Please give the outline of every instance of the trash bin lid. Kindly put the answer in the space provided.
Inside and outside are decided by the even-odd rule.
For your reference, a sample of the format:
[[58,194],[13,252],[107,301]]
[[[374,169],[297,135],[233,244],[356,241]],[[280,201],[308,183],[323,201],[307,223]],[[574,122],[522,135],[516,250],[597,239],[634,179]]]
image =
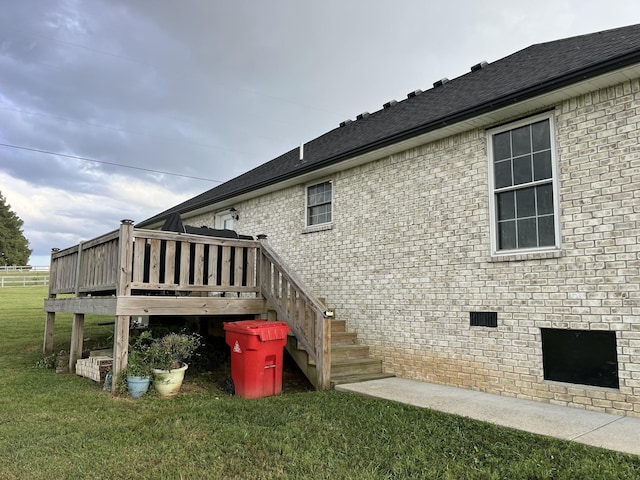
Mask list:
[[245,320],[247,321],[228,322],[224,322],[223,325],[224,330],[242,334],[259,336],[262,342],[285,339],[290,329],[289,325],[285,322],[270,321],[262,320]]

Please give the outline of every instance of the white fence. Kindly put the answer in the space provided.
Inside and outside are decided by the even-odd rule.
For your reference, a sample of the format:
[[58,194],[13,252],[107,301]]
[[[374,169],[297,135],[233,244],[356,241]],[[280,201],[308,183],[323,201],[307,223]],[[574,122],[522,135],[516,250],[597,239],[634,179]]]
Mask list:
[[0,265],[0,272],[49,272],[49,266],[33,266],[29,265],[25,266],[5,265]]
[[37,286],[45,286],[49,285],[49,274],[41,275],[13,275],[0,275],[0,288],[16,287]]

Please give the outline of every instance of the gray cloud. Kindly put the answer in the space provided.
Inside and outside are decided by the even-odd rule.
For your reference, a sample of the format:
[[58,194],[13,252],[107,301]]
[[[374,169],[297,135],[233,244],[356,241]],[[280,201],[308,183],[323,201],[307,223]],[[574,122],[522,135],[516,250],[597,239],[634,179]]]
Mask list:
[[[640,17],[640,6],[621,1],[543,0],[526,6],[505,0],[434,2],[367,0],[304,2],[293,0],[214,2],[207,0],[92,0],[25,0],[6,4],[0,11],[0,143],[132,166],[224,181],[275,157],[365,111],[375,111],[392,98],[400,99],[417,88],[426,89],[440,77],[456,77],[481,60],[493,61],[531,44],[633,23]],[[217,184],[0,146],[0,189],[22,220],[35,255],[47,255],[51,246],[64,247],[116,228],[121,218],[141,220]]]

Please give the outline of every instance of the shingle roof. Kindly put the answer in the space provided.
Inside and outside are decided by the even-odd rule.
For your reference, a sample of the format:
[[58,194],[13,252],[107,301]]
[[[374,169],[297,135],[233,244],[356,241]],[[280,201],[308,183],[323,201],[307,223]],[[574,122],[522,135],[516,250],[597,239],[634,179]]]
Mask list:
[[149,225],[162,220],[171,213],[178,212],[183,213],[215,203],[304,174],[370,151],[515,103],[600,74],[640,62],[640,24],[534,45],[459,77],[328,132],[304,145],[304,163],[299,162],[298,147],[291,151],[140,223],[139,226]]

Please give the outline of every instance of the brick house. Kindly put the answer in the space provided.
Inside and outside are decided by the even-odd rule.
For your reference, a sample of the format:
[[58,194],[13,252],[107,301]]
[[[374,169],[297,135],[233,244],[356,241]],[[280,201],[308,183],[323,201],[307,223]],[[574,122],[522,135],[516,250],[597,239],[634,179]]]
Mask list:
[[438,80],[429,90],[410,92],[405,100],[388,102],[377,113],[365,113],[267,163],[139,224],[148,228],[158,228],[168,215],[179,212],[185,225],[231,228],[254,235],[267,234],[269,244],[294,270],[383,361],[385,371],[397,376],[599,411],[640,416],[640,36],[640,24],[536,45],[491,63],[481,62],[460,78]]

